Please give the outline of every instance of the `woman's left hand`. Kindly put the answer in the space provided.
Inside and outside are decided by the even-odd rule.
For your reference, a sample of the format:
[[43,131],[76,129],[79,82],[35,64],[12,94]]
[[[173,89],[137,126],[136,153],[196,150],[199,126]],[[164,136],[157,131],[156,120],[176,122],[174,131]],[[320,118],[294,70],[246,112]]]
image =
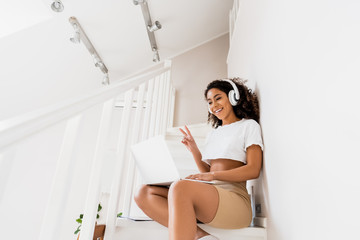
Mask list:
[[190,175],[184,179],[192,179],[197,180],[210,181],[215,180],[214,177],[214,173],[212,172],[208,172],[204,173],[201,173]]

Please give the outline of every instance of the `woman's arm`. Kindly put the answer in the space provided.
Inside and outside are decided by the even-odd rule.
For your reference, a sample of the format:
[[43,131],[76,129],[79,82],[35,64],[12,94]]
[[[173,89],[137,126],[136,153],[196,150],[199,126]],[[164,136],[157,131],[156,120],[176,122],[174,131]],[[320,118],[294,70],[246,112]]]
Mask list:
[[182,142],[192,154],[196,164],[198,168],[201,173],[208,172],[209,172],[210,168],[210,166],[204,162],[202,160],[202,155],[199,149],[198,148],[196,143],[187,126],[185,126],[185,128],[186,132],[180,128],[179,130],[183,133],[184,136]]
[[247,160],[247,164],[243,166],[236,168],[228,170],[222,171],[217,171],[205,173],[191,175],[187,178],[193,179],[202,180],[208,181],[217,180],[232,182],[240,182],[252,179],[258,178],[261,169],[262,161],[262,151],[260,146],[256,145],[252,145],[247,148],[247,154],[246,152]]

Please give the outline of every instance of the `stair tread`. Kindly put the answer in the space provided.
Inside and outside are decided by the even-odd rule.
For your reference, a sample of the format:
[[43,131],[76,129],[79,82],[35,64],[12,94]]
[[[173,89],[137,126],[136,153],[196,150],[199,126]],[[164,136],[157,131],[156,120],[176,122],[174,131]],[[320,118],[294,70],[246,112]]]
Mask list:
[[[265,236],[266,232],[266,228],[256,226],[252,226],[240,229],[220,229],[211,227],[205,224],[199,224],[200,227],[212,234],[219,236],[224,235],[222,236],[229,235],[244,236],[257,237],[261,237]],[[124,218],[118,218],[116,222],[116,226],[121,228],[132,229],[130,228],[140,229],[144,232],[148,230],[153,231],[163,231],[167,232],[167,228],[152,220],[148,221],[136,221]]]

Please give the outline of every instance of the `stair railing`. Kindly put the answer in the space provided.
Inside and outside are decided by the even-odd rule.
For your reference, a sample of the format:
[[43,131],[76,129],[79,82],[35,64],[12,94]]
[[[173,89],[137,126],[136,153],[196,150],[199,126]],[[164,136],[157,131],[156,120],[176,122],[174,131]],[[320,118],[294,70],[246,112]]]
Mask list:
[[[117,144],[116,153],[117,157],[108,210],[106,233],[107,239],[111,239],[115,228],[116,216],[119,205],[121,188],[125,188],[126,194],[131,194],[132,188],[126,186],[133,181],[134,163],[129,160],[129,145],[153,135],[164,133],[167,127],[172,126],[174,102],[174,91],[170,81],[170,65],[108,86],[81,97],[0,122],[0,175],[5,184],[18,145],[35,134],[48,129],[58,123],[65,122],[66,126],[64,131],[60,153],[58,157],[56,169],[53,179],[52,187],[47,207],[42,223],[39,240],[60,239],[58,229],[63,221],[62,214],[71,183],[74,179],[71,173],[72,156],[77,142],[80,123],[87,120],[82,117],[85,111],[94,107],[99,107],[101,116],[99,123],[95,149],[93,157],[90,178],[84,212],[84,217],[81,230],[80,240],[88,240],[92,239],[101,189],[101,177],[103,161],[108,134],[116,100],[120,95],[125,94],[125,101]],[[127,182],[120,184],[124,174],[127,174]],[[4,192],[0,184],[0,203]],[[136,112],[131,111],[134,100],[136,104]],[[129,200],[125,200],[125,205],[129,205]],[[135,98],[134,94],[135,91],[139,92]]]

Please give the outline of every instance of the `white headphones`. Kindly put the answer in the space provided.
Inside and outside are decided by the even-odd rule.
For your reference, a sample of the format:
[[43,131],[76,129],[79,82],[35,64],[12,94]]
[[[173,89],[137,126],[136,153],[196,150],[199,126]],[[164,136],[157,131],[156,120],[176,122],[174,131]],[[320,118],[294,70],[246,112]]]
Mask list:
[[[240,99],[240,94],[238,89],[236,85],[232,80],[226,79],[221,79],[221,81],[225,81],[230,83],[232,86],[233,90],[230,90],[229,94],[228,92],[228,98],[232,106],[236,106]],[[208,109],[211,114],[213,114],[214,113],[210,110],[210,106],[208,104]]]

